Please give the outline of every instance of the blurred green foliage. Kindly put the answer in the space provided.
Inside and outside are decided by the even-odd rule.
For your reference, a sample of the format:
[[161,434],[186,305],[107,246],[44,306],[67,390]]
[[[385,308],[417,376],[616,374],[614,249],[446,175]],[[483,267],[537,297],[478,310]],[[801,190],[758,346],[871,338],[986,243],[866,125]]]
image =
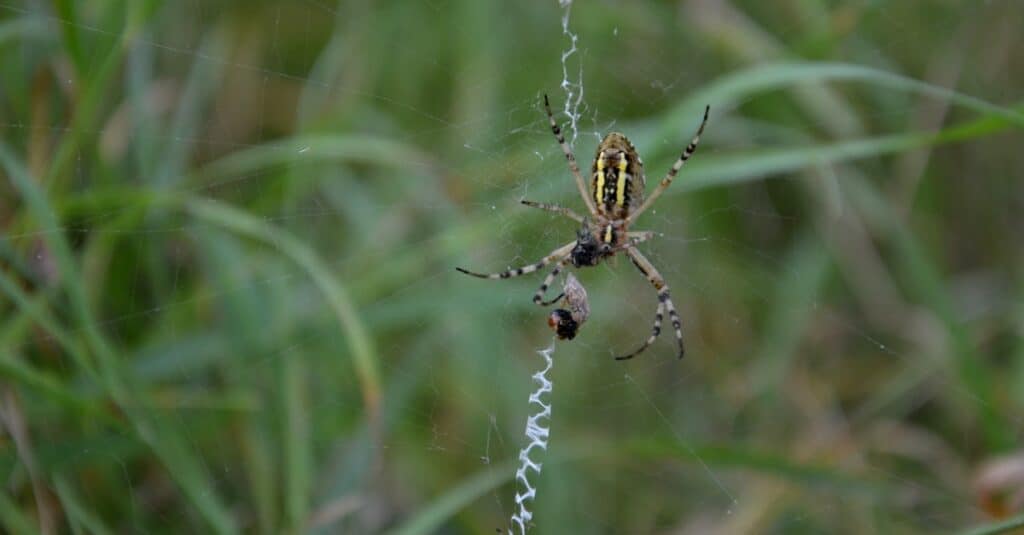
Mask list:
[[[539,360],[533,352],[551,343],[545,313],[529,302],[540,277],[493,282],[460,276],[454,265],[489,271],[531,262],[573,237],[573,223],[518,205],[521,197],[583,207],[539,106],[544,92],[562,107],[562,55],[569,47],[558,2],[504,3],[465,0],[405,2],[0,1],[0,465],[7,489],[0,496],[0,523],[7,532],[493,533],[512,513],[512,474]],[[1020,445],[1024,399],[1024,156],[1021,45],[1024,5],[1014,0],[873,2],[692,0],[620,3],[578,1],[567,19],[580,41],[565,70],[584,90],[575,151],[586,166],[600,134],[616,128],[634,139],[653,183],[668,169],[710,103],[712,117],[697,154],[639,226],[659,233],[642,247],[672,286],[688,342],[688,358],[677,362],[669,335],[632,362],[611,360],[647,337],[656,301],[648,283],[624,260],[578,274],[591,298],[592,316],[576,340],[556,347],[551,441],[533,508],[537,533],[913,533],[969,529],[992,534],[1024,524]]]

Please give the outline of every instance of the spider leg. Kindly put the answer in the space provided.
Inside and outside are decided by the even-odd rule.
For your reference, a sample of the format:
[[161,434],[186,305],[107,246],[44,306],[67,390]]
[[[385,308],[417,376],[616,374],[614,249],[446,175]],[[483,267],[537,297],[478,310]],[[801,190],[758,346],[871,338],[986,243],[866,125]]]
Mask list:
[[582,224],[584,220],[583,218],[570,209],[558,205],[540,202],[525,200],[520,200],[521,204],[560,214],[577,222]]
[[652,205],[655,200],[664,192],[674,179],[681,168],[696,150],[702,133],[708,120],[709,112],[709,106],[706,106],[702,122],[692,140],[685,148],[680,156],[666,175],[652,193],[641,205],[641,206],[631,213],[627,219],[626,224],[630,224],[643,212]]
[[[638,231],[634,232],[632,231],[627,233],[627,238],[625,242],[615,247],[613,251],[616,252],[624,251],[629,248],[649,240],[655,236],[654,231]],[[613,257],[611,261],[616,261],[617,257]]]
[[655,233],[652,231],[632,231],[627,233],[627,237],[628,239],[627,243],[624,247],[634,246],[649,240],[655,236]]
[[588,209],[592,215],[597,215],[596,207],[582,176],[575,157],[571,149],[566,142],[559,126],[552,113],[547,95],[545,93],[544,98],[545,110],[549,120],[553,134],[554,134],[565,156],[580,193]]
[[651,335],[648,338],[640,347],[627,355],[615,357],[615,360],[627,360],[642,352],[653,343],[660,334],[661,324],[663,317],[664,305],[660,301],[657,307],[655,319]]
[[487,274],[470,271],[456,266],[456,270],[462,273],[480,278],[491,279],[504,279],[516,277],[534,272],[546,266],[555,261],[560,261],[569,255],[575,245],[575,241],[558,248],[548,255],[536,263],[502,272]]
[[550,301],[544,301],[543,297],[547,290],[564,266],[565,259],[561,258],[556,264],[553,270],[549,273],[533,296],[533,302],[538,305],[543,306],[548,306],[556,302],[564,296],[563,292]]
[[[655,334],[660,331],[661,310],[663,306],[668,312],[670,320],[674,329],[679,348],[679,359],[685,355],[685,349],[679,316],[670,296],[670,291],[662,276],[650,262],[634,247],[628,247],[625,252],[631,259],[636,267],[646,276],[648,280],[655,288],[657,292],[659,303],[658,307],[659,313],[656,317],[655,326]],[[650,343],[646,343],[637,351],[627,357],[631,357],[646,348]]]

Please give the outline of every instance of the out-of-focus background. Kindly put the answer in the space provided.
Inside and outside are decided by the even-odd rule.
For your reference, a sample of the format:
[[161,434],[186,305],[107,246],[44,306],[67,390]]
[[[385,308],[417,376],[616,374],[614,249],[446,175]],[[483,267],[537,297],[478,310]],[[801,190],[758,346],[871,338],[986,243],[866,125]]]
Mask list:
[[543,466],[531,508],[535,533],[844,533],[997,532],[1024,523],[1024,185],[1023,4],[1015,0],[870,2],[693,0],[648,2],[304,1],[0,1],[0,524],[10,533],[283,533],[488,533],[508,528],[517,489],[513,475],[541,359],[535,352],[552,344],[545,311],[529,302],[543,275],[488,282],[457,274],[455,265],[488,272],[530,263],[574,237],[575,223],[518,204],[524,198],[584,208],[540,105],[548,93],[585,169],[602,134],[618,129],[635,141],[652,184],[661,178],[711,105],[711,117],[699,149],[664,196],[636,225],[659,235],[640,247],[670,283],[687,338],[688,357],[677,361],[671,330],[632,362],[612,360],[647,338],[657,301],[651,287],[626,259],[576,273],[590,295],[591,316],[576,340],[555,346],[549,449],[531,453]]

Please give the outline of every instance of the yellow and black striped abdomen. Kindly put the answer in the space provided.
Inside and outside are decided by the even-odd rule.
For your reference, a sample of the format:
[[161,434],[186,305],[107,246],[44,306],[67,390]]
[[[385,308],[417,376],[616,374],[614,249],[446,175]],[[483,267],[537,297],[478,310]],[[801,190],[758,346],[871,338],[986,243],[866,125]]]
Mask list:
[[593,167],[591,193],[599,211],[613,218],[621,218],[627,216],[631,207],[636,206],[643,200],[644,184],[643,167],[634,147],[624,135],[617,133],[611,133],[604,138],[598,148]]

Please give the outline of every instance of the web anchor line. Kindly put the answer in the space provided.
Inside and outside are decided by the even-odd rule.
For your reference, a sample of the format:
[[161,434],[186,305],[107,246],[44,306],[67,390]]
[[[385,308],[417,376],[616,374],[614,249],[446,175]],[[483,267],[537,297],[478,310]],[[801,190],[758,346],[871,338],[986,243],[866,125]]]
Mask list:
[[577,82],[570,80],[568,61],[571,56],[579,55],[578,42],[578,35],[569,28],[570,15],[573,0],[559,0],[559,4],[563,11],[561,22],[563,35],[569,39],[569,48],[563,50],[561,55],[562,79],[560,86],[566,94],[563,113],[569,117],[569,128],[572,133],[569,145],[574,147],[578,134],[578,124],[580,116],[579,108],[583,98],[583,69],[582,58],[577,58],[578,66]]
[[519,451],[520,463],[515,476],[516,481],[523,487],[522,491],[517,490],[515,497],[517,510],[511,517],[509,533],[514,534],[525,535],[533,515],[526,502],[535,500],[537,489],[530,484],[528,469],[540,475],[543,463],[533,461],[530,456],[533,449],[538,448],[546,451],[550,429],[551,404],[541,399],[543,394],[552,392],[553,383],[546,377],[553,365],[552,354],[555,346],[553,342],[550,347],[536,352],[545,359],[546,367],[532,376],[539,386],[529,397],[529,403],[538,405],[542,410],[528,417],[525,428],[525,435],[530,442]]
[[[529,403],[540,407],[540,411],[528,417],[525,428],[525,434],[529,442],[519,452],[520,463],[514,478],[523,489],[517,491],[515,497],[516,512],[511,515],[509,533],[514,534],[525,535],[533,515],[526,502],[532,502],[536,496],[536,488],[531,485],[529,478],[529,469],[539,476],[543,463],[533,461],[530,455],[535,447],[546,451],[550,430],[551,404],[541,399],[544,394],[552,392],[553,383],[546,377],[553,365],[552,355],[555,347],[554,342],[547,348],[536,352],[545,359],[546,366],[532,376],[538,387],[529,397]],[[563,33],[569,40],[569,48],[562,51],[561,60],[563,75],[561,87],[565,92],[564,113],[569,117],[572,134],[570,144],[574,143],[578,134],[579,107],[583,97],[582,72],[582,60],[579,64],[578,81],[574,83],[569,78],[568,59],[578,52],[577,44],[578,36],[569,29],[569,23],[572,0],[559,0],[559,5],[563,9],[562,24]],[[582,295],[585,306],[586,296],[585,290]],[[579,321],[580,325],[586,319],[585,315]]]

